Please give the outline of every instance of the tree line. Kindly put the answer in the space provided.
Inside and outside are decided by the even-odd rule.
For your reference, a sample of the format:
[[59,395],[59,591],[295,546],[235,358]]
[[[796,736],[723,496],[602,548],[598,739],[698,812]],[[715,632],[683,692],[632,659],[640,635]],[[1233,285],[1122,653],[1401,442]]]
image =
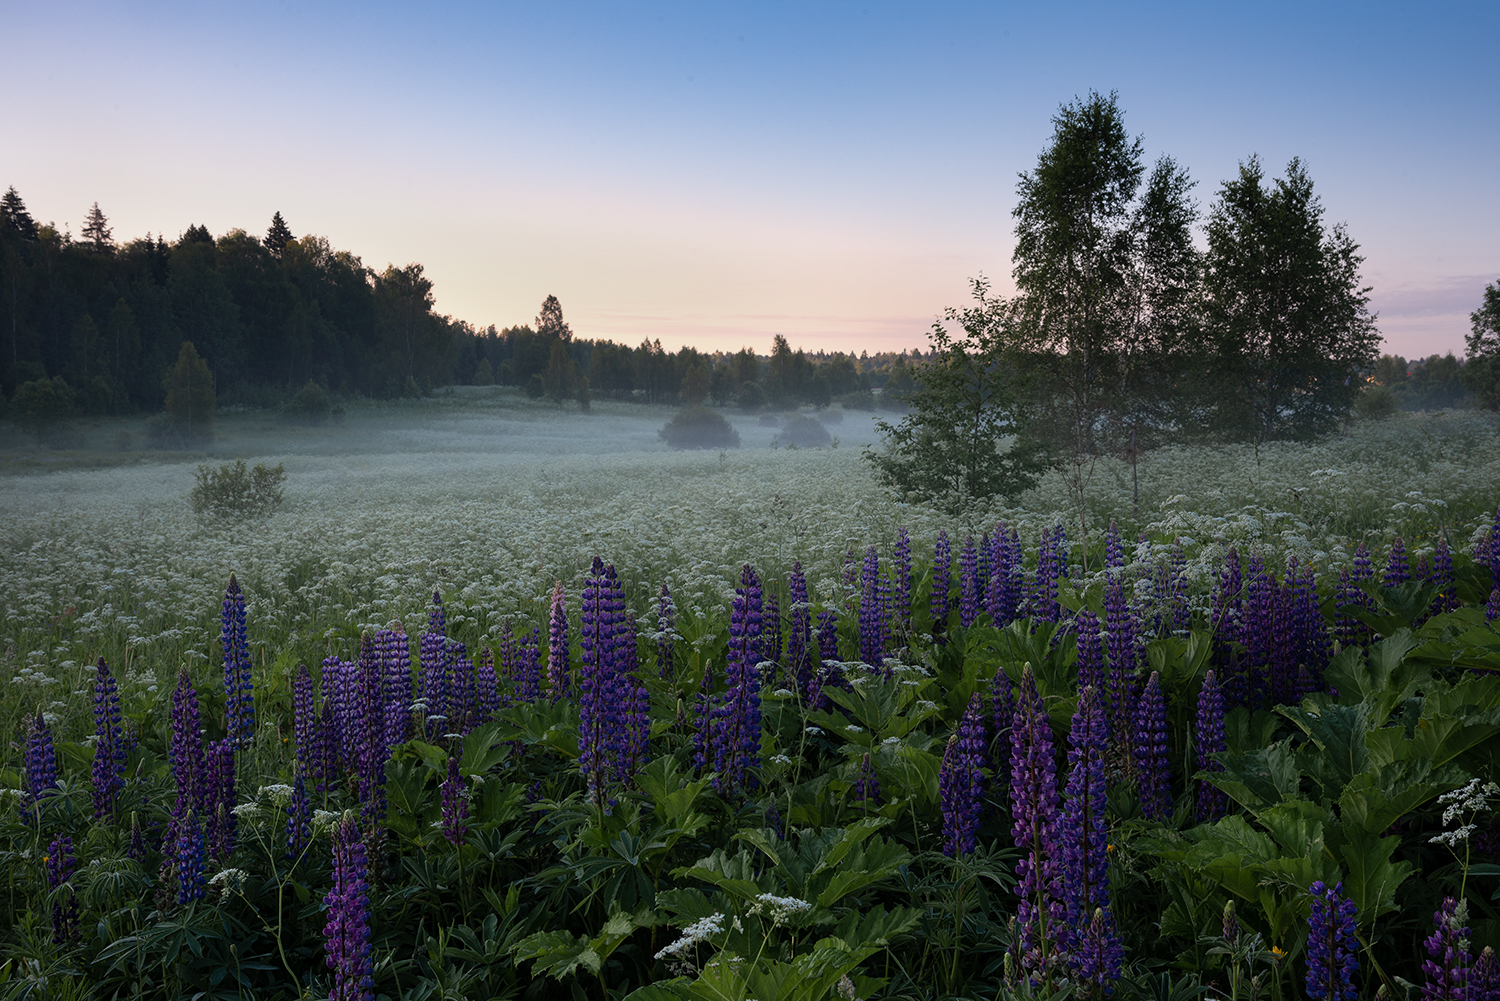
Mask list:
[[91,413],[160,412],[186,344],[206,368],[218,404],[279,405],[310,383],[336,394],[382,398],[417,395],[451,384],[510,384],[559,401],[603,396],[659,403],[714,401],[722,405],[765,406],[825,405],[840,397],[852,405],[874,406],[873,390],[893,378],[898,388],[910,382],[904,356],[796,351],[779,335],[766,356],[751,351],[705,353],[689,346],[672,353],[650,338],[635,347],[574,336],[556,297],[548,296],[531,324],[479,328],[436,311],[432,281],[418,263],[376,269],[319,235],[296,236],[278,211],[261,237],[238,228],[217,236],[195,223],[173,241],[153,234],[121,242],[96,202],[79,236],[35,220],[13,186],[0,199],[0,390],[9,401],[28,383],[56,407]]
[[1414,366],[1395,356],[1379,357],[1380,337],[1359,270],[1363,260],[1345,225],[1328,223],[1305,164],[1294,158],[1276,178],[1252,155],[1218,188],[1206,212],[1192,195],[1197,182],[1169,155],[1147,164],[1141,138],[1129,136],[1116,94],[1091,93],[1060,108],[1050,143],[1018,182],[1012,298],[995,296],[987,279],[975,280],[973,304],[947,313],[930,334],[934,357],[917,369],[911,412],[897,425],[886,424],[887,447],[870,457],[887,483],[908,494],[963,510],[994,495],[1017,495],[1050,466],[1063,472],[1087,536],[1086,499],[1097,460],[1112,455],[1130,458],[1167,441],[1308,439],[1337,429],[1368,392],[1374,374],[1386,408],[1452,405],[1468,387],[1488,401],[1480,383],[1500,381],[1500,292],[1476,315],[1468,365],[1436,355]]

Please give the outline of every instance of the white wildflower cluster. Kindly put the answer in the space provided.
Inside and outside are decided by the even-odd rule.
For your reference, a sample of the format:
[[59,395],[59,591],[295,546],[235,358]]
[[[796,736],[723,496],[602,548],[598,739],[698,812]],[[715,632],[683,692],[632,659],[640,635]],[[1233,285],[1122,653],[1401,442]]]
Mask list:
[[784,924],[792,916],[811,910],[812,905],[807,901],[792,897],[781,897],[768,893],[757,895],[757,903],[751,906],[749,914],[766,914],[770,916],[774,925]]
[[690,951],[699,944],[723,933],[724,929],[724,914],[716,912],[691,924],[684,929],[682,935],[674,942],[660,950],[654,957],[658,960],[671,958],[684,959]]
[[245,820],[251,819],[258,815],[260,811],[259,805],[253,800],[238,804],[233,807],[231,812],[238,818]]
[[321,832],[331,828],[340,821],[341,815],[337,812],[318,809],[313,811],[312,824],[315,832]]
[[1500,785],[1492,781],[1486,783],[1477,777],[1464,786],[1439,796],[1438,803],[1444,807],[1442,822],[1446,828],[1456,820],[1463,820],[1460,826],[1431,837],[1428,841],[1456,850],[1477,830],[1477,814],[1491,810],[1490,797],[1500,795]]
[[793,764],[793,760],[784,753],[779,753],[772,756],[769,760],[774,764],[789,766]]
[[268,799],[274,806],[285,807],[290,803],[294,791],[291,786],[284,784],[262,785],[257,792],[257,799]]
[[240,891],[247,878],[247,874],[243,870],[235,868],[227,868],[217,873],[208,880],[208,886],[226,895]]
[[62,683],[59,679],[52,677],[43,671],[29,666],[24,666],[11,679],[12,684],[24,684],[33,685],[44,688]]

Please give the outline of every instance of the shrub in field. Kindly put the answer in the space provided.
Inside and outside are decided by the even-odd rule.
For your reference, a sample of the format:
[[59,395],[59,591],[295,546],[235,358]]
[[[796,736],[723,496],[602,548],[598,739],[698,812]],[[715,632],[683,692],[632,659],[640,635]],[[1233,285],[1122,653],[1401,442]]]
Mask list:
[[271,468],[260,462],[251,469],[243,459],[213,467],[201,464],[195,472],[196,484],[191,493],[192,508],[197,515],[223,519],[230,519],[265,516],[282,504],[286,474],[282,463]]
[[283,406],[281,413],[282,417],[292,422],[310,425],[324,425],[332,418],[342,417],[342,410],[335,407],[327,390],[312,379]]
[[775,441],[779,446],[814,447],[828,445],[832,440],[830,434],[820,421],[814,418],[800,415],[791,418],[776,437]]
[[700,406],[681,410],[659,431],[659,437],[674,449],[714,449],[737,448],[741,445],[738,433],[723,416],[713,410]]

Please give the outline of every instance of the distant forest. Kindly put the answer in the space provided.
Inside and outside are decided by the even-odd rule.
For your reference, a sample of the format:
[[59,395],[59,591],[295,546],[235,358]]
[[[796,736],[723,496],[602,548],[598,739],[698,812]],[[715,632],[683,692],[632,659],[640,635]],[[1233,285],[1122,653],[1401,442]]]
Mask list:
[[601,396],[661,403],[714,401],[759,405],[826,404],[839,397],[852,406],[873,406],[872,386],[910,384],[906,353],[873,355],[795,351],[778,335],[769,354],[664,350],[658,340],[631,346],[573,336],[557,298],[548,296],[530,325],[481,328],[434,311],[433,284],[419,263],[377,270],[318,235],[296,236],[278,211],[262,237],[238,228],[217,236],[196,224],[171,241],[158,234],[120,242],[96,202],[78,238],[35,220],[13,186],[0,199],[0,388],[9,400],[25,382],[62,378],[83,413],[155,412],[163,408],[165,375],[185,341],[193,344],[212,374],[218,405],[276,406],[311,381],[336,394],[382,398],[417,395],[451,384],[512,384],[555,399]]

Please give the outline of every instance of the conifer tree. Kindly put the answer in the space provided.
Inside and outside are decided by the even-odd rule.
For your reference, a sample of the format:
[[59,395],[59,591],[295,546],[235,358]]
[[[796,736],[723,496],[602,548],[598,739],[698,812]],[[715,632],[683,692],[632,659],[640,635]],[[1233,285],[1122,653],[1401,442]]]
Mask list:
[[30,241],[38,239],[38,227],[14,186],[10,186],[0,200],[0,231],[8,229],[16,231],[23,239]]
[[112,229],[108,224],[107,218],[96,201],[88,212],[82,234],[84,240],[94,251],[102,253],[112,253],[115,247],[112,237]]
[[276,210],[266,235],[262,241],[265,247],[275,256],[279,258],[287,245],[295,239],[285,222],[280,212]]

